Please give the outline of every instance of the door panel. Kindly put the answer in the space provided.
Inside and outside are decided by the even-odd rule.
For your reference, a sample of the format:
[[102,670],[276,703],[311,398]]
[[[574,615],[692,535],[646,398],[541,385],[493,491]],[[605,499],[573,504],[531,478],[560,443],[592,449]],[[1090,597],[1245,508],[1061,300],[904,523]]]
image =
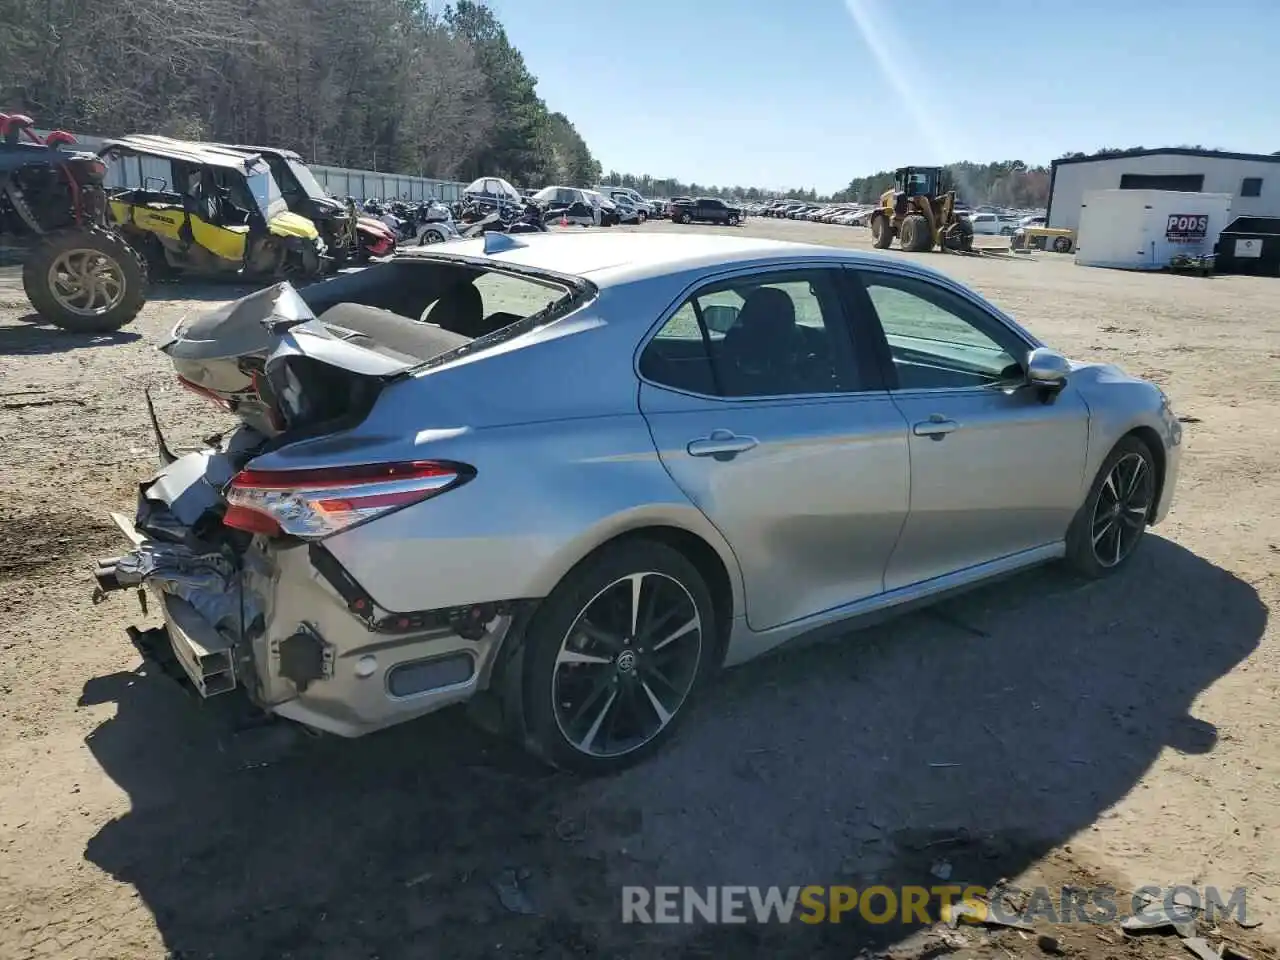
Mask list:
[[886,391],[861,371],[846,318],[839,269],[797,266],[734,275],[703,285],[676,309],[642,351],[640,403],[665,468],[689,498],[719,528],[734,551],[744,576],[746,616],[751,629],[764,630],[877,594],[883,589],[883,573],[907,511],[909,468],[906,422]]
[[1031,344],[980,301],[925,276],[861,270],[862,306],[874,320],[859,327],[876,335],[892,396],[909,427],[911,466],[910,511],[886,571],[885,590],[895,589],[1061,540],[1082,499],[1089,423],[1088,406],[1070,385],[1047,403],[1042,392],[1025,386],[1024,362]]
[[[723,533],[739,561],[744,579],[748,623],[753,630],[764,630],[882,592],[885,563],[896,543],[907,510],[909,471],[905,421],[887,394],[854,394],[846,397],[739,401],[700,398],[642,383],[639,399],[664,465],[681,489]],[[722,439],[746,449],[714,455],[716,444],[701,443],[710,450],[700,452],[697,442]]]
[[[1079,394],[1068,386],[1051,404],[1042,403],[1032,390],[1000,391],[981,388],[897,394],[894,399],[912,430],[910,437],[911,471],[910,512],[886,571],[885,588],[890,590],[1062,539],[1081,500],[1089,414]],[[933,421],[942,421],[943,432],[933,433]]]

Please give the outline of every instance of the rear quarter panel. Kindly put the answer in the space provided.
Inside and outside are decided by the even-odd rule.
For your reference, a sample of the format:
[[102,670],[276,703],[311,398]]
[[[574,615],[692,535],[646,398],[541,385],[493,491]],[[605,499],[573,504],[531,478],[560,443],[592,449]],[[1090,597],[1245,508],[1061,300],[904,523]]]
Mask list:
[[736,564],[719,534],[671,480],[658,459],[646,425],[638,413],[487,428],[424,441],[416,446],[414,457],[460,460],[476,467],[476,478],[456,489],[325,541],[332,553],[381,605],[395,611],[423,610],[470,603],[546,596],[570,569],[602,543],[629,531],[652,525],[669,525],[695,533],[716,548],[735,582]]
[[642,526],[669,525],[696,534],[714,548],[729,571],[737,609],[741,609],[738,569],[729,546],[665,472],[638,406],[638,385],[633,368],[635,347],[672,296],[665,276],[663,281],[604,288],[596,300],[558,322],[488,351],[389,385],[379,397],[369,417],[356,429],[290,445],[254,461],[255,468],[270,469],[398,460],[437,459],[465,462],[477,470],[472,481],[434,498],[325,540],[327,548],[381,605],[393,611],[412,611],[477,602],[545,596],[571,567],[605,541]]

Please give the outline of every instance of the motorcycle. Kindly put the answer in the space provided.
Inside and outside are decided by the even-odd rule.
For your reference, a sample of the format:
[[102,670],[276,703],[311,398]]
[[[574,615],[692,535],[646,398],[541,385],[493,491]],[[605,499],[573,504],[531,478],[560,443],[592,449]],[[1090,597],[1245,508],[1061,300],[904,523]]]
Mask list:
[[505,210],[501,207],[488,215],[472,221],[465,226],[461,232],[462,237],[471,237],[490,232],[501,232],[511,234],[549,232],[547,221],[557,215],[548,211],[535,202],[528,201],[522,210],[513,212],[510,208]]
[[431,200],[419,204],[415,234],[416,243],[421,246],[460,238],[461,234],[457,228],[450,208],[439,201]]

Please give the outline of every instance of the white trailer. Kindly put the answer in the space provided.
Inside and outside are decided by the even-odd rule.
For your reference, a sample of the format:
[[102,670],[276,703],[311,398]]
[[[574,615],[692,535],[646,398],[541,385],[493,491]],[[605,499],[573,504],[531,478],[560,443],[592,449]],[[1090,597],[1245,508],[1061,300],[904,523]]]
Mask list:
[[1080,211],[1075,262],[1080,265],[1141,270],[1163,270],[1179,252],[1196,256],[1212,253],[1222,231],[1229,224],[1232,195],[1224,193],[1196,193],[1156,190],[1108,189],[1085,192]]

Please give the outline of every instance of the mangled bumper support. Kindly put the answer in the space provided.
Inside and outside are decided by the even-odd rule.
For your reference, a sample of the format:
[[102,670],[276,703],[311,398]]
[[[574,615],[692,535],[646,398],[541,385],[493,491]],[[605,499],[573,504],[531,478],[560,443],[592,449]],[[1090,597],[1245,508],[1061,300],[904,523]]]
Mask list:
[[[145,588],[149,588],[159,599],[172,653],[185,675],[203,698],[226,692],[237,688],[236,644],[246,602],[234,564],[218,553],[201,553],[183,545],[144,540],[133,551],[116,558],[100,561],[94,575],[98,582],[98,597],[115,590],[138,589],[145,609]],[[132,631],[129,636],[144,654],[164,662],[163,648],[153,631]]]

